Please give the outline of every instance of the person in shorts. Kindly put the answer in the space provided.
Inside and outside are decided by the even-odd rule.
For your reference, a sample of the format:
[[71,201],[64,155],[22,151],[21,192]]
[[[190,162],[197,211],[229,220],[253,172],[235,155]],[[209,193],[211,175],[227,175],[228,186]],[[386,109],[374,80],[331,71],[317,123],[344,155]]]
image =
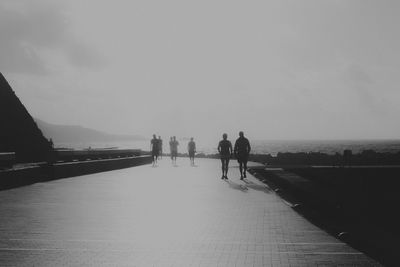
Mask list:
[[239,164],[240,175],[240,179],[243,180],[243,178],[246,178],[247,165],[249,154],[251,150],[251,147],[248,139],[244,137],[244,134],[241,130],[239,133],[239,137],[236,141],[235,143],[234,150],[235,157],[236,157]]
[[172,146],[173,142],[173,138],[171,135],[169,143],[170,150],[170,154],[171,160],[173,159],[172,152],[173,149],[172,148],[173,144]]
[[153,165],[154,167],[156,164],[158,159],[159,153],[159,142],[155,134],[154,133],[153,138],[150,143],[150,149],[152,157]]
[[229,161],[232,154],[232,145],[230,141],[228,140],[227,139],[227,135],[225,132],[223,135],[223,140],[220,141],[218,145],[218,153],[219,151],[222,167],[222,175],[221,179],[228,179],[227,174],[228,173]]
[[162,141],[161,136],[159,136],[158,139],[159,155],[160,159],[162,159],[163,149],[163,139]]
[[192,166],[196,165],[195,164],[194,161],[196,149],[196,145],[194,141],[194,139],[192,136],[188,144],[188,152],[191,165]]
[[179,143],[176,139],[176,136],[173,136],[171,139],[170,143],[171,157],[172,163],[175,167],[176,165],[176,161],[178,153],[178,147]]

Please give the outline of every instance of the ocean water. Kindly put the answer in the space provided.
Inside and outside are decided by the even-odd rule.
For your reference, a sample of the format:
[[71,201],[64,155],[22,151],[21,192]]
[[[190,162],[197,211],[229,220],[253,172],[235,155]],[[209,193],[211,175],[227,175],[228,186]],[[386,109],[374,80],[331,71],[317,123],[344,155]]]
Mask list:
[[[279,152],[319,152],[328,154],[343,153],[344,149],[349,149],[353,151],[353,153],[358,153],[364,150],[373,150],[377,152],[388,152],[395,153],[400,152],[400,139],[398,140],[250,140],[252,148],[252,153],[263,154],[270,154],[274,156]],[[120,142],[90,143],[56,143],[55,148],[69,148],[76,149],[99,148],[140,149],[148,151],[150,150],[150,140],[143,141],[134,141],[128,142],[124,141]],[[212,154],[217,152],[217,144],[208,143],[204,144],[198,140],[196,141],[198,153]],[[187,140],[178,140],[180,143],[179,152],[186,152]],[[168,145],[164,142],[163,150],[166,152],[170,151]]]
[[268,153],[275,155],[279,152],[319,152],[328,154],[343,153],[344,150],[349,149],[354,153],[358,153],[364,150],[373,150],[377,152],[387,152],[396,153],[400,151],[400,140],[305,140],[287,140],[283,141],[253,141],[254,152],[261,153]]

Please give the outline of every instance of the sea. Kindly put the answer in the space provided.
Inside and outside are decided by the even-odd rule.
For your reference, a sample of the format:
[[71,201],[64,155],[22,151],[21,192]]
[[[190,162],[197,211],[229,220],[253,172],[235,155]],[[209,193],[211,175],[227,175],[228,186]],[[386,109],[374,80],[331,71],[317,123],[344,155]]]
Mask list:
[[[400,152],[400,139],[396,140],[250,140],[253,154],[270,154],[273,156],[280,152],[319,152],[328,154],[343,153],[343,151],[349,149],[354,153],[358,153],[367,150],[373,150],[377,152],[384,152],[395,153]],[[148,152],[150,148],[150,140],[141,140],[139,141],[119,141],[107,142],[85,143],[56,143],[54,147],[61,149],[105,149],[140,149]],[[201,140],[196,140],[197,148],[197,153],[212,154],[217,153],[217,143],[202,143]],[[179,152],[185,153],[188,139],[178,140],[180,144]],[[169,148],[165,141],[163,147],[164,152],[168,152]]]

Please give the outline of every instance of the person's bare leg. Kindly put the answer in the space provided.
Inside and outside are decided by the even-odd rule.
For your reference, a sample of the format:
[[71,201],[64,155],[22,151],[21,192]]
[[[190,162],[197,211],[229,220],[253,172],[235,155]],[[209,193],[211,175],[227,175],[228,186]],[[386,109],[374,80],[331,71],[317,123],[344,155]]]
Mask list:
[[221,179],[224,179],[225,175],[225,166],[224,159],[221,159],[221,164],[222,168],[221,166],[222,171],[222,175]]
[[229,159],[226,160],[225,173],[225,178],[228,179],[227,175],[229,166]]

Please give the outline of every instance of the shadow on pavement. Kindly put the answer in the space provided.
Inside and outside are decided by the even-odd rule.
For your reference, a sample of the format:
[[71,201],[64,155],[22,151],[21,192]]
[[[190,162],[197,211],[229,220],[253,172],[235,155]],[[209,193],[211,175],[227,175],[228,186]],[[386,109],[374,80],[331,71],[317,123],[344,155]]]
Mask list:
[[226,180],[226,181],[229,185],[230,188],[242,191],[243,192],[245,192],[249,189],[246,186],[236,183],[230,180]]
[[262,191],[269,194],[270,193],[273,191],[268,187],[264,185],[257,184],[247,180],[243,180],[246,184],[247,188],[259,191]]

